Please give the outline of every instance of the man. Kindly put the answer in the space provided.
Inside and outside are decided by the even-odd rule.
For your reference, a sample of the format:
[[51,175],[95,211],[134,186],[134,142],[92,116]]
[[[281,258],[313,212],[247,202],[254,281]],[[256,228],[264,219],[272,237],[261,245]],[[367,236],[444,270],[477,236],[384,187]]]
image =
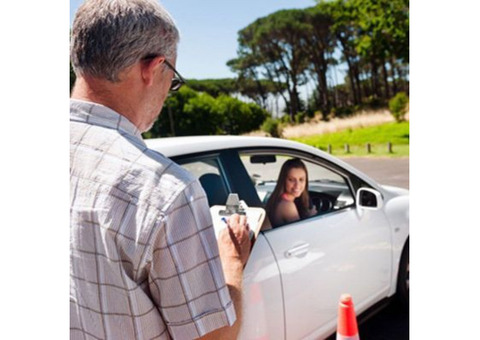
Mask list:
[[87,0],[77,11],[72,30],[71,59],[77,78],[71,97],[71,249],[70,326],[72,339],[152,339],[235,338],[240,324],[242,273],[251,248],[244,216],[233,215],[229,221],[229,228],[220,235],[217,246],[205,193],[196,179],[164,156],[147,148],[140,134],[152,126],[170,89],[177,90],[182,80],[172,79],[177,73],[174,68],[179,34],[169,14],[154,0]]

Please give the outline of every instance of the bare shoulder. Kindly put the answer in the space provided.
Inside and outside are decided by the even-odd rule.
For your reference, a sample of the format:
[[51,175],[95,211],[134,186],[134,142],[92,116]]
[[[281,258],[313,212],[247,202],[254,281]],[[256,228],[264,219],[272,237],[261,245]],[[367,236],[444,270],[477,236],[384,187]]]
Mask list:
[[283,199],[278,203],[278,210],[286,210],[288,211],[294,209],[296,212],[296,207],[293,201],[290,201]]
[[285,200],[281,200],[279,203],[277,210],[278,215],[277,215],[279,220],[283,223],[287,223],[295,221],[299,219],[299,216],[298,211],[294,202],[292,201]]

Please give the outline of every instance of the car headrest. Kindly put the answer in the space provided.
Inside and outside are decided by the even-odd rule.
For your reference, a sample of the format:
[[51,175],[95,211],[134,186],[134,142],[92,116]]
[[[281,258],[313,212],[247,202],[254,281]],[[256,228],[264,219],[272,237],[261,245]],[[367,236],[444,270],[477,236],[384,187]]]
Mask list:
[[208,173],[199,177],[199,180],[206,193],[208,200],[209,206],[218,205],[225,205],[227,198],[228,194],[223,181],[219,174]]

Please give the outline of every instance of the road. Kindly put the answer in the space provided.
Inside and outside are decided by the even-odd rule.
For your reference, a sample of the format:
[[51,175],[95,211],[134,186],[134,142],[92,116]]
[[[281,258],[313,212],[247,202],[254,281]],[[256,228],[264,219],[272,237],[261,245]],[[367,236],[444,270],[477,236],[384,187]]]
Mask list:
[[396,186],[409,189],[409,158],[363,158],[345,157],[347,158],[340,158],[377,181],[380,184]]
[[[359,326],[359,335],[362,340],[405,340],[409,339],[409,312],[402,309],[398,303],[393,303],[377,314]],[[397,159],[377,158],[343,158],[343,160],[382,184],[397,186],[409,189],[409,158]]]
[[377,314],[360,325],[359,326],[359,335],[362,340],[409,340],[409,312],[403,309],[398,302],[394,301],[391,304]]

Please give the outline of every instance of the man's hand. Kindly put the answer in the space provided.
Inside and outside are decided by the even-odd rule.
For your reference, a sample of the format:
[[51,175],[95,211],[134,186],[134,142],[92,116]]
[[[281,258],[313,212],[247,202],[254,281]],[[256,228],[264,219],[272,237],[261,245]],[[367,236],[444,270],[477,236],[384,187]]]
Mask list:
[[251,242],[249,238],[249,229],[246,223],[246,216],[242,215],[234,214],[227,220],[227,227],[220,232],[218,239],[218,243],[220,258],[222,265],[226,284],[227,284],[235,309],[237,320],[231,327],[225,326],[207,334],[201,338],[202,340],[219,339],[236,339],[239,333],[242,317],[242,287],[243,269],[247,261],[251,247]]
[[246,216],[235,214],[230,216],[227,222],[227,228],[221,231],[219,237],[218,241],[220,256],[225,270],[228,263],[240,261],[242,268],[246,264],[251,248],[251,243],[249,237],[249,228],[246,222]]

